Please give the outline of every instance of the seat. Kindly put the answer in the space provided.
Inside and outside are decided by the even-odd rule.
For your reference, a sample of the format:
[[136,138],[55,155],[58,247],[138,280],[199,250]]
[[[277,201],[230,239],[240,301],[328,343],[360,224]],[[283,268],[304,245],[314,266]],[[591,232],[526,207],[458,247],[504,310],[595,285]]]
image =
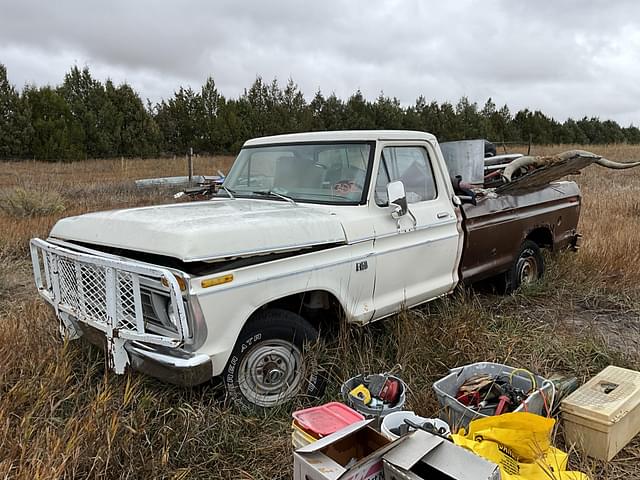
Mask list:
[[281,156],[276,161],[276,165],[274,173],[274,179],[273,188],[280,188],[286,191],[290,191],[298,186],[299,176],[297,171],[296,158],[293,156]]

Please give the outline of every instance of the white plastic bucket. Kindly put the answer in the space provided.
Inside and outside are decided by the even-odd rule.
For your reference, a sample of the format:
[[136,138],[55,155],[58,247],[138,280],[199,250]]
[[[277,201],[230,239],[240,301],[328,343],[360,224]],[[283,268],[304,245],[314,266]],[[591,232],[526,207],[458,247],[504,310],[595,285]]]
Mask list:
[[421,425],[427,422],[431,423],[437,429],[444,428],[445,432],[443,435],[448,436],[451,432],[448,424],[442,420],[435,418],[431,419],[419,416],[412,411],[398,411],[390,413],[383,418],[380,429],[381,433],[391,440],[396,440],[399,436],[391,432],[392,429],[397,429],[403,424],[405,419],[409,420],[417,424]]

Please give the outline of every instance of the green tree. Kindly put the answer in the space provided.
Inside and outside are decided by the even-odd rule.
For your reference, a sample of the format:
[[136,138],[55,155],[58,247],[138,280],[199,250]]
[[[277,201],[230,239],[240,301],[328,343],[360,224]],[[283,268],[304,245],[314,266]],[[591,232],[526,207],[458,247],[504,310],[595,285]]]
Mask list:
[[228,136],[224,123],[220,117],[225,104],[225,99],[217,90],[214,79],[210,75],[207,79],[201,90],[202,108],[202,137],[198,149],[212,153],[223,151],[225,140]]
[[562,128],[558,135],[554,140],[560,143],[569,143],[586,144],[590,142],[588,138],[576,122],[574,119],[569,118],[562,124]]
[[[456,124],[455,114],[450,103],[446,103],[441,106],[435,101],[432,102],[425,104],[421,112],[421,116],[423,125],[423,130],[430,132],[438,138],[447,138],[447,129],[454,129]],[[455,133],[449,134],[449,139],[454,138]]]
[[326,107],[326,100],[320,89],[319,89],[314,96],[310,103],[308,108],[310,112],[311,118],[311,123],[310,130],[315,131],[320,131],[327,130],[327,127],[325,125],[323,117],[323,112]]
[[[457,115],[452,104],[448,102],[444,102],[438,109],[439,126],[438,131],[433,133],[440,139],[444,141],[459,140],[463,138],[463,128],[460,124],[460,116]],[[435,110],[435,105],[432,104],[430,109]]]
[[225,102],[219,114],[221,133],[221,140],[222,152],[229,153],[236,153],[247,139],[251,137],[249,126],[246,120],[246,112],[248,108],[246,100],[242,98],[238,99],[232,99]]
[[421,119],[421,113],[425,106],[426,102],[425,98],[421,95],[416,100],[415,104],[406,108],[404,112],[403,121],[403,128],[411,130],[423,130]]
[[23,93],[27,109],[30,115],[30,121],[33,131],[28,151],[30,155],[37,159],[50,160],[77,160],[86,158],[86,152],[84,148],[84,133],[81,125],[75,120],[65,99],[55,90],[48,86],[40,88],[27,87]]
[[346,128],[359,130],[360,129],[370,129],[375,128],[375,118],[370,104],[364,97],[361,91],[358,89],[349,99],[346,103],[345,108]]
[[111,83],[107,89],[107,94],[111,104],[115,106],[113,113],[115,117],[114,128],[115,154],[119,156],[136,156],[145,157],[156,156],[159,152],[161,133],[154,119],[144,105],[138,94],[127,84],[122,84],[115,88]]
[[87,66],[81,70],[75,65],[65,76],[63,83],[57,90],[64,99],[74,119],[81,127],[84,133],[84,143],[83,148],[87,156],[94,158],[113,156],[115,152],[115,142],[114,133],[111,127],[110,120],[114,112],[109,108],[107,96],[103,85],[92,77]]
[[372,112],[375,128],[384,129],[400,129],[403,127],[403,123],[405,112],[402,108],[399,100],[395,97],[392,99],[385,96],[383,92],[381,92],[376,101],[370,107]]
[[31,127],[24,104],[17,91],[8,81],[6,67],[0,63],[0,158],[9,158],[24,157],[27,153],[28,146],[31,134]]
[[474,139],[486,136],[486,131],[485,120],[478,110],[478,105],[474,101],[472,104],[466,96],[461,98],[456,106],[456,110],[455,111],[457,119],[456,123],[459,130],[459,139]]
[[528,108],[517,112],[513,121],[515,127],[519,133],[519,138],[524,141],[528,141],[530,137],[534,143],[543,144],[547,144],[554,143],[554,131],[556,131],[558,123],[545,115],[540,111],[531,112]]
[[275,78],[270,85],[267,85],[259,75],[249,89],[245,91],[239,100],[239,113],[246,124],[250,137],[257,137],[269,135],[280,132],[283,128],[278,119],[279,116],[276,109],[281,101],[282,93]]
[[280,109],[282,120],[282,127],[285,132],[301,132],[310,130],[312,123],[312,115],[303,94],[293,79],[289,79],[287,84],[282,94],[282,101]]
[[625,140],[630,143],[636,144],[640,143],[640,129],[632,124],[628,127],[622,129],[625,136]]
[[204,119],[203,104],[201,95],[190,88],[180,87],[168,101],[162,100],[156,107],[155,120],[164,140],[164,151],[178,153],[185,153],[192,147],[198,148],[206,137]]
[[346,117],[346,111],[344,102],[333,93],[329,97],[325,98],[319,90],[309,105],[312,118],[311,123],[313,130],[340,130],[348,128]]

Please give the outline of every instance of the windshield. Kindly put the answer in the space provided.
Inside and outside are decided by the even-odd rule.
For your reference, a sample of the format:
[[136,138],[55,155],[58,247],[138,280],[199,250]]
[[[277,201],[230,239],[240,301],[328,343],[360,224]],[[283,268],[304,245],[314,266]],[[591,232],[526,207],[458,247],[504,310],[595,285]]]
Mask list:
[[366,181],[373,149],[371,143],[343,143],[331,144],[298,144],[242,148],[223,184],[233,195],[266,196],[276,199],[284,196],[295,201],[335,204],[363,204],[366,193]]

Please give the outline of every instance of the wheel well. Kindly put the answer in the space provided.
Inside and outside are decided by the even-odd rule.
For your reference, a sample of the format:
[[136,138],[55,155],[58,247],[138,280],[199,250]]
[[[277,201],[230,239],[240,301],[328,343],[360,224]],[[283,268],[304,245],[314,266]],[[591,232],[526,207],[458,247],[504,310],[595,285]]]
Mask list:
[[339,324],[339,320],[345,318],[345,312],[340,302],[336,296],[330,292],[323,290],[311,290],[289,295],[269,302],[258,309],[251,315],[251,319],[258,312],[265,309],[273,308],[277,308],[290,311],[301,315],[315,327],[320,330],[327,328],[336,328]]
[[525,238],[534,242],[541,248],[547,248],[551,250],[553,249],[553,235],[551,231],[548,227],[539,227],[530,232]]

